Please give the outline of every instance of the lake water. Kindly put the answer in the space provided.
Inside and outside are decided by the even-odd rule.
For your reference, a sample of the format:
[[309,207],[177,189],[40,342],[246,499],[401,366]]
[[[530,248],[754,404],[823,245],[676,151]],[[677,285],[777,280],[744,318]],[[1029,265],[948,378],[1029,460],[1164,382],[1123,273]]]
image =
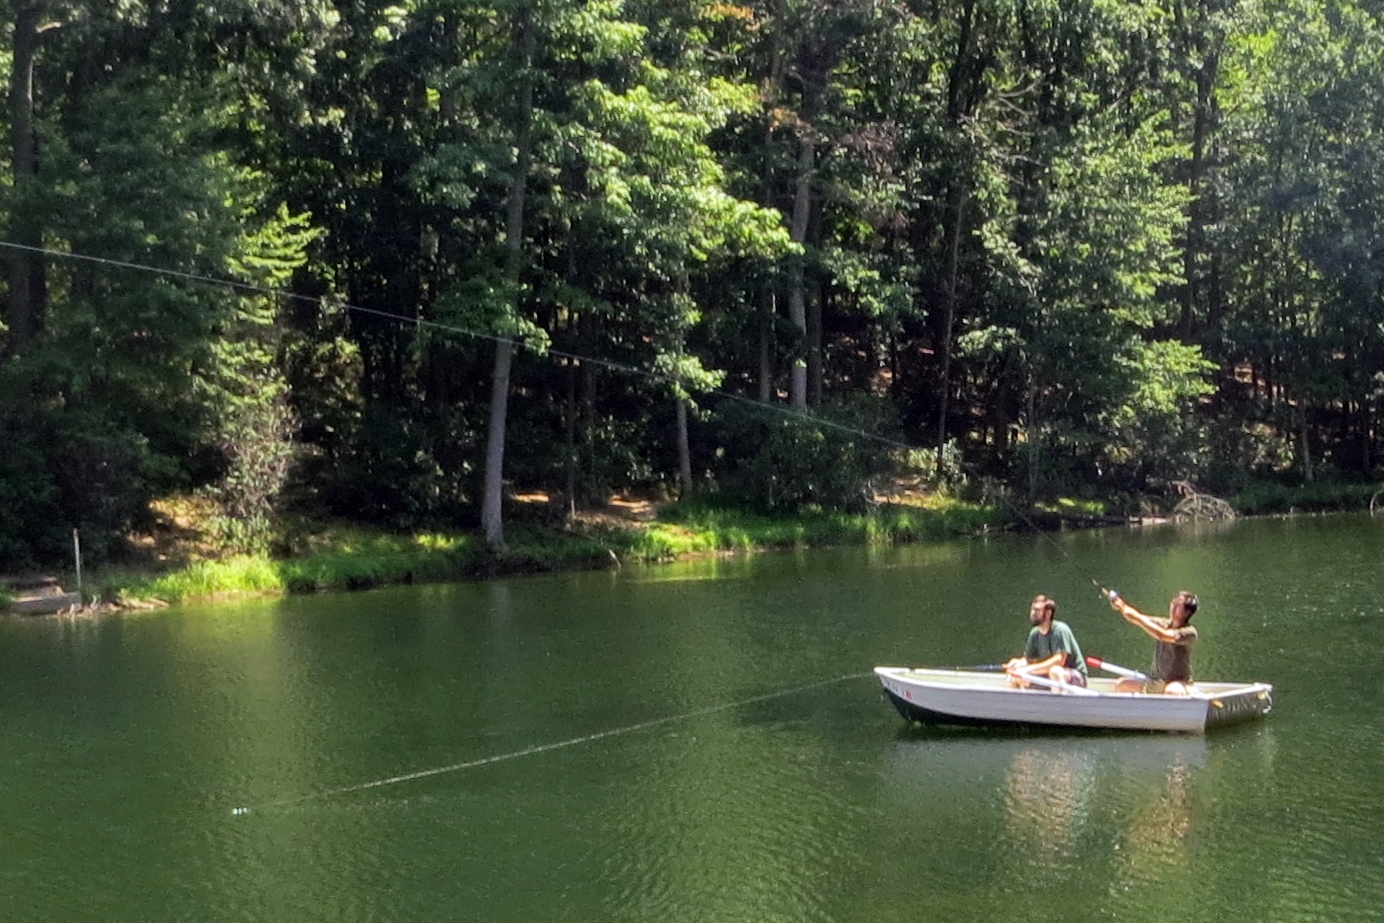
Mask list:
[[[640,569],[263,601],[95,619],[0,620],[0,917],[7,921],[464,921],[699,923],[1053,920],[1300,921],[1384,920],[1384,518],[1337,516],[1035,536],[1004,536],[914,547],[775,554]],[[1027,626],[1027,601],[1038,591],[1055,596],[1088,655],[1143,668],[1152,643],[1098,598],[1093,579],[1155,614],[1183,587],[1200,594],[1198,677],[1274,682],[1275,708],[1265,721],[1199,736],[998,732],[909,728],[881,696],[872,666],[988,664],[1019,652]]]

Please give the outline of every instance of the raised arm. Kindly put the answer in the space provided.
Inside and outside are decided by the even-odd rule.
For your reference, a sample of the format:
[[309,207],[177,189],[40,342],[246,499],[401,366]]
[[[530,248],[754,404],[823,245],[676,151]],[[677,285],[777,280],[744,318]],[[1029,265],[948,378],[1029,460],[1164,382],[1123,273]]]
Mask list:
[[1156,622],[1151,618],[1133,607],[1117,595],[1112,593],[1110,599],[1112,607],[1126,620],[1140,628],[1156,640],[1167,643],[1173,643],[1177,641],[1179,635],[1174,631]]

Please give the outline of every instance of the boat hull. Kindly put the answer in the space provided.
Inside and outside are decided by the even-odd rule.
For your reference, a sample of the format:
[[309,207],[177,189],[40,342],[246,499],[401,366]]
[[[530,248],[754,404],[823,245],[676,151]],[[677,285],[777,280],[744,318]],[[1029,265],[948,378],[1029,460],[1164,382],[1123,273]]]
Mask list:
[[1272,685],[1261,683],[1200,683],[1192,695],[1180,696],[1114,692],[1114,679],[1092,678],[1089,689],[1058,692],[1037,688],[1020,689],[1009,687],[1003,674],[877,666],[876,672],[890,701],[906,719],[923,723],[971,726],[1034,726],[1201,733],[1222,726],[1263,718],[1272,707]]

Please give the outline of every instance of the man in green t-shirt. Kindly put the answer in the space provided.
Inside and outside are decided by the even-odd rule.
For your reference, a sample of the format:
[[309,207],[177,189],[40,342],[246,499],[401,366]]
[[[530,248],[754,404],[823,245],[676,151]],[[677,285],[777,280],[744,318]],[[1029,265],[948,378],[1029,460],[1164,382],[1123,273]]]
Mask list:
[[1032,626],[1026,641],[1023,656],[1011,659],[1003,666],[1012,686],[1030,686],[1029,677],[1043,677],[1058,683],[1083,687],[1087,686],[1087,667],[1082,652],[1070,627],[1064,622],[1055,619],[1057,602],[1043,594],[1038,594],[1031,603],[1029,616]]

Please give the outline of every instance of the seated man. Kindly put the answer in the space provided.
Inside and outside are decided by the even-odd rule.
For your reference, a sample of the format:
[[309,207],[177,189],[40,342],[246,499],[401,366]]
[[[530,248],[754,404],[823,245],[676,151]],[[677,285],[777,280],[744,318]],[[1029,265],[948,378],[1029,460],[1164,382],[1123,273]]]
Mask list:
[[1057,606],[1056,601],[1041,593],[1032,600],[1029,616],[1032,626],[1026,641],[1023,656],[1012,659],[1004,665],[1010,685],[1024,687],[1030,685],[1029,677],[1043,677],[1058,683],[1083,687],[1087,686],[1087,665],[1070,626],[1054,618]]

